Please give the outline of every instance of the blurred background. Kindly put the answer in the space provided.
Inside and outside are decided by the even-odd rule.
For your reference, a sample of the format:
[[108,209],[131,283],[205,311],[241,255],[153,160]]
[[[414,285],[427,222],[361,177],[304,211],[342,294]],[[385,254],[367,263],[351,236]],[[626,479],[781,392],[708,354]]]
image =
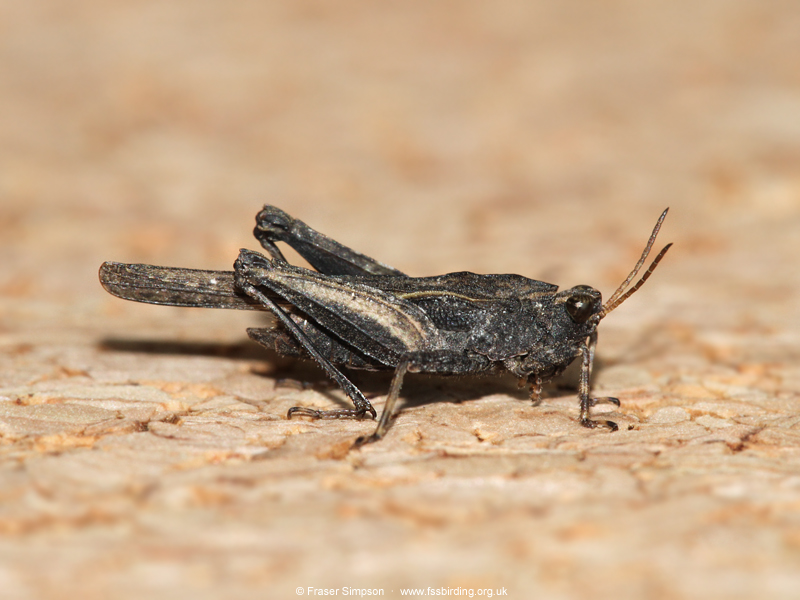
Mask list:
[[[800,12],[793,2],[706,1],[701,3],[479,2],[408,3],[242,2],[227,7],[217,3],[79,1],[66,4],[44,1],[1,4],[0,189],[2,196],[3,290],[32,298],[96,291],[92,273],[74,266],[111,259],[228,269],[240,245],[254,245],[250,232],[259,205],[272,202],[349,244],[417,275],[461,269],[518,272],[551,279],[557,275],[603,284],[605,274],[613,284],[630,263],[618,252],[625,241],[638,246],[663,206],[673,206],[670,222],[700,250],[724,245],[720,232],[742,221],[771,228],[776,236],[790,233],[798,213],[800,104],[796,65]],[[580,238],[599,230],[604,244],[588,248]],[[724,250],[738,252],[749,239]]]
[[[669,3],[561,1],[324,2],[320,0],[215,2],[207,1],[38,0],[27,2],[0,1],[0,339],[3,349],[0,387],[9,402],[57,367],[91,373],[92,363],[79,352],[113,336],[239,344],[253,315],[157,308],[120,302],[101,291],[96,270],[104,260],[228,270],[241,247],[258,248],[250,232],[261,204],[275,204],[331,237],[412,275],[431,275],[457,270],[518,273],[562,285],[591,284],[608,296],[632,267],[660,211],[672,207],[661,240],[677,242],[654,278],[610,320],[605,359],[617,360],[645,337],[655,345],[650,364],[676,376],[722,363],[765,393],[791,393],[800,383],[798,293],[800,285],[800,7],[794,0],[675,0]],[[670,553],[659,555],[657,588],[635,587],[665,599],[692,593],[674,585]],[[567,598],[591,592],[590,581],[572,585],[555,576],[537,592]],[[797,557],[800,532],[772,555],[787,582]],[[22,499],[32,482],[25,478],[5,530],[20,535],[17,521],[32,510]],[[765,583],[756,576],[725,589],[734,597]],[[708,593],[721,581],[698,571],[693,582]],[[8,583],[26,568],[6,555]],[[26,541],[33,574],[38,546]],[[531,551],[519,549],[514,560],[533,561]],[[746,550],[730,564],[750,564]],[[12,471],[25,463],[8,459]],[[226,574],[208,580],[224,585]],[[58,585],[43,592],[58,597]]]

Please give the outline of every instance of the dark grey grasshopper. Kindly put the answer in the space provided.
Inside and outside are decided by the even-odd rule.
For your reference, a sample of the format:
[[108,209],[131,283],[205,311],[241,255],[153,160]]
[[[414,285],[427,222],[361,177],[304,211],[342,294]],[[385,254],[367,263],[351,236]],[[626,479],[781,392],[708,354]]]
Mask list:
[[[109,293],[125,299],[163,305],[266,310],[278,317],[275,328],[251,328],[246,331],[253,340],[286,356],[312,357],[354,402],[354,408],[320,410],[304,407],[292,407],[287,414],[323,419],[377,417],[374,407],[336,365],[357,369],[395,369],[395,373],[378,426],[372,436],[357,439],[357,445],[378,440],[387,432],[405,373],[418,372],[452,375],[509,371],[530,387],[531,397],[538,400],[542,384],[563,372],[578,356],[582,360],[579,385],[580,423],[589,428],[603,426],[616,431],[617,425],[611,421],[590,419],[590,408],[601,401],[619,405],[617,398],[593,398],[588,394],[599,321],[642,286],[672,244],[665,246],[635,285],[628,287],[642,268],[650,252],[668,209],[662,213],[634,270],[604,305],[599,291],[583,284],[558,293],[558,286],[512,274],[480,275],[464,271],[431,277],[412,277],[348,248],[270,205],[258,213],[254,234],[270,257],[242,249],[232,271],[211,271],[106,262],[100,268],[100,282]],[[283,241],[295,249],[316,271],[289,264],[275,243]]]

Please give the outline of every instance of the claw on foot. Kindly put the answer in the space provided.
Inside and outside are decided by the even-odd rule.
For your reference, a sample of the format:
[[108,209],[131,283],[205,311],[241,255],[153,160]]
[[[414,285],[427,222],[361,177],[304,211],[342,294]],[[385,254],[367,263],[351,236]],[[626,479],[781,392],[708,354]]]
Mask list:
[[597,398],[586,398],[582,399],[581,403],[580,424],[587,428],[594,429],[599,427],[606,428],[613,432],[618,430],[618,425],[612,421],[604,419],[593,419],[589,418],[589,409],[599,404],[612,404],[616,406],[620,406],[620,402],[617,398],[611,397],[601,397]]
[[589,402],[590,406],[595,406],[599,404],[612,404],[618,407],[620,406],[620,400],[614,397],[600,397],[598,398],[591,398]]
[[596,419],[596,420],[585,418],[580,421],[581,425],[588,428],[593,429],[600,427],[608,428],[609,430],[613,432],[618,430],[618,425],[614,422],[609,420],[601,419]]
[[294,416],[305,416],[316,419],[321,417],[321,411],[305,407],[293,407],[288,410],[287,415],[287,419],[290,419]]
[[294,416],[305,416],[314,419],[341,419],[345,418],[362,419],[368,417],[374,419],[378,415],[372,406],[370,406],[364,410],[354,409],[345,409],[323,410],[314,409],[306,407],[294,407],[290,408],[287,414],[287,419],[291,419]]
[[360,448],[365,445],[375,442],[383,438],[374,433],[372,435],[366,436],[361,436],[356,439],[352,445],[351,449],[356,449]]

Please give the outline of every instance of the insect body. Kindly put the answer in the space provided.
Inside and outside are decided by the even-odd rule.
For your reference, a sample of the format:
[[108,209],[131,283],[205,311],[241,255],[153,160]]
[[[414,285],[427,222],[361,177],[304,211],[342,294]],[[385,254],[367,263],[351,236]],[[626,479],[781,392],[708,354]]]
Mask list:
[[[665,246],[635,285],[629,287],[645,262],[668,210],[663,211],[640,258],[630,275],[604,305],[598,291],[584,284],[559,292],[555,285],[510,274],[480,275],[466,271],[431,277],[413,277],[348,248],[274,207],[267,206],[257,215],[254,233],[269,256],[242,249],[231,273],[105,262],[100,268],[100,280],[105,289],[120,298],[165,305],[268,310],[278,319],[275,328],[248,328],[249,337],[283,355],[313,358],[353,401],[355,407],[327,410],[293,406],[287,414],[326,419],[376,417],[377,413],[361,392],[336,365],[359,369],[394,369],[395,373],[378,426],[371,436],[357,440],[357,445],[378,440],[387,432],[406,372],[458,374],[511,372],[530,386],[532,398],[538,398],[542,384],[563,372],[577,358],[582,359],[579,392],[581,425],[592,428],[602,426],[616,431],[616,423],[590,418],[590,408],[601,401],[620,405],[616,398],[592,398],[589,393],[598,322],[642,286],[671,245]],[[289,264],[275,242],[287,243],[306,259],[315,271]]]

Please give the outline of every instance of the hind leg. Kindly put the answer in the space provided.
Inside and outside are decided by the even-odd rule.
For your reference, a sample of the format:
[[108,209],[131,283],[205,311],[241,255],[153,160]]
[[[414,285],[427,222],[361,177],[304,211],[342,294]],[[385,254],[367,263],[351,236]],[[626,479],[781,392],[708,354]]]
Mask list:
[[367,256],[357,252],[313,229],[301,221],[292,217],[277,207],[265,205],[256,218],[257,225],[254,230],[254,235],[274,259],[287,262],[274,242],[284,242],[291,246],[319,272],[326,275],[369,275],[406,276],[402,272]]

